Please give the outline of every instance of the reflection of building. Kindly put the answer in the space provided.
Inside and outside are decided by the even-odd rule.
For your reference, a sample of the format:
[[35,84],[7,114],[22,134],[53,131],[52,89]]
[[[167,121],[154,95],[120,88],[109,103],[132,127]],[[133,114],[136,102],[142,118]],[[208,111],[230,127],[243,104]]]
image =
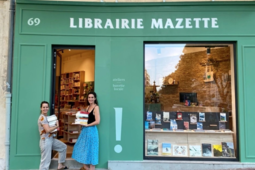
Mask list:
[[149,86],[150,84],[150,77],[146,69],[145,70],[145,86]]

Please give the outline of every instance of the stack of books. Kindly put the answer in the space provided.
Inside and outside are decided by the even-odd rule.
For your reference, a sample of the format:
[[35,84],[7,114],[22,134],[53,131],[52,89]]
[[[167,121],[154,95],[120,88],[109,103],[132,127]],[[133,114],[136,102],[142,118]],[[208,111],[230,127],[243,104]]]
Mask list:
[[[53,127],[56,126],[58,120],[57,119],[56,115],[50,115],[52,116],[47,116],[47,120],[49,123],[49,127]],[[57,129],[54,130],[50,133],[55,132],[57,131]]]
[[76,117],[75,122],[74,124],[87,125],[88,119],[88,117],[89,113],[84,111],[79,111],[76,113]]

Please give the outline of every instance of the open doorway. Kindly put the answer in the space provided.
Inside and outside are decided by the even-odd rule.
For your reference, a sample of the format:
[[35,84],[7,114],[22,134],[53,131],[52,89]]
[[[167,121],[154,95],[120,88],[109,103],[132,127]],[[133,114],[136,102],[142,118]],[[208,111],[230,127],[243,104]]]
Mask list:
[[[51,101],[52,105],[51,114],[55,114],[58,118],[60,128],[56,135],[56,137],[67,145],[67,153],[66,158],[71,158],[73,150],[74,145],[78,138],[81,131],[80,125],[74,124],[76,118],[76,114],[79,110],[87,108],[87,94],[92,91],[94,91],[95,64],[95,51],[94,47],[83,47],[53,46],[53,64],[52,99]],[[58,153],[53,151],[52,158],[54,159],[58,159]]]

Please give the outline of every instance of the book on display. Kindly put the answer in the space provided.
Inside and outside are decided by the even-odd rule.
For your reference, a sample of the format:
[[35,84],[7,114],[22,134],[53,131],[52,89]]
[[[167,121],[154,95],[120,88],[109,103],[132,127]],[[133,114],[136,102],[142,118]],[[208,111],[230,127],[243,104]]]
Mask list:
[[162,155],[169,156],[171,155],[171,143],[162,143]]
[[221,157],[222,155],[222,146],[223,145],[219,144],[220,145],[217,144],[213,145],[213,152],[215,157]]
[[147,142],[147,155],[158,155],[158,140],[154,140],[148,139]]
[[212,153],[211,144],[202,144],[202,155],[205,157],[212,157]]
[[194,157],[201,157],[202,156],[202,152],[201,145],[189,145],[189,156]]
[[147,119],[145,120],[152,120],[152,112],[147,111]]
[[235,157],[235,153],[234,146],[233,142],[222,142],[222,156],[225,157]]
[[157,113],[156,112],[155,123],[157,125],[161,125],[161,114]]
[[163,112],[163,121],[165,122],[169,122],[169,112]]

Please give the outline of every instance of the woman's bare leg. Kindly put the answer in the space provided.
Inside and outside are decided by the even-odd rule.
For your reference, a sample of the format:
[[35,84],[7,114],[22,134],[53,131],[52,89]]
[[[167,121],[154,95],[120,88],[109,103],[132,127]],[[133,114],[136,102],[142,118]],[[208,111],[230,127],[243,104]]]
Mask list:
[[95,170],[95,165],[90,165],[90,169],[88,170]]
[[84,164],[83,166],[86,170],[90,170],[90,167],[88,165]]

